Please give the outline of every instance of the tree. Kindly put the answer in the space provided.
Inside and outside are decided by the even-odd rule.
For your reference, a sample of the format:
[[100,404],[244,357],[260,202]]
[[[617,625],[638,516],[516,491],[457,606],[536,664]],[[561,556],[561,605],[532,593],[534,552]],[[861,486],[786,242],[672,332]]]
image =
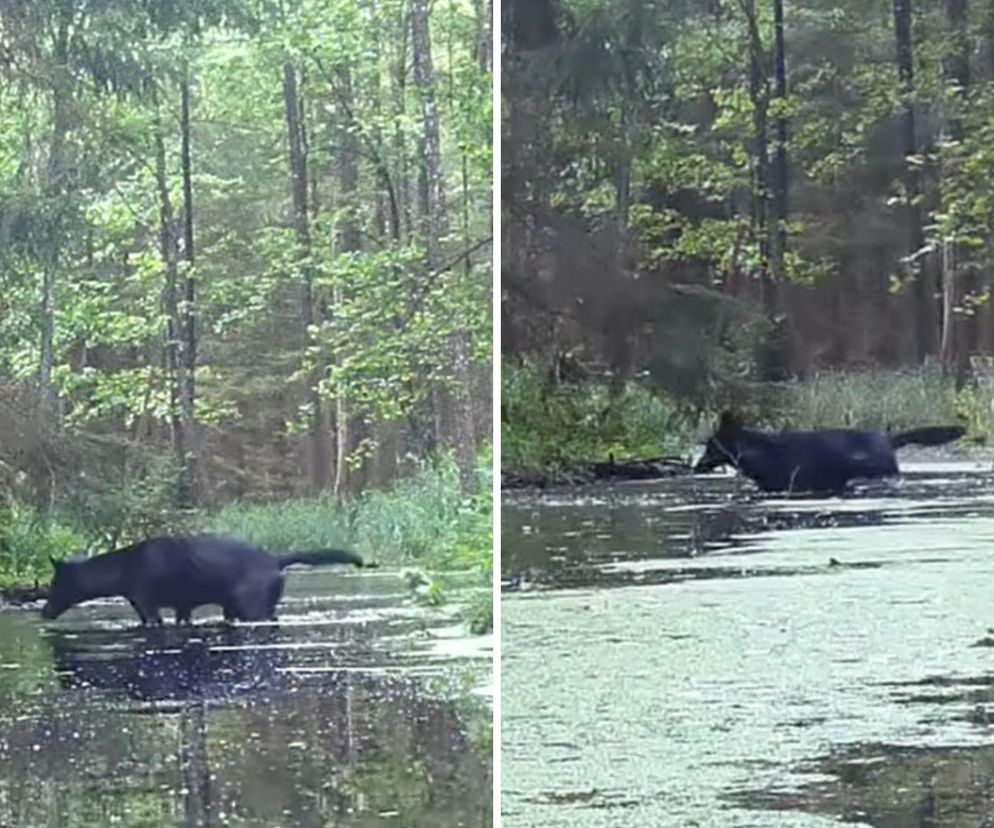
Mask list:
[[[472,380],[489,374],[490,272],[484,251],[491,233],[491,84],[478,56],[479,12],[468,0],[433,6],[427,20],[451,47],[449,104],[436,108],[438,197],[444,219],[461,211],[459,240],[443,224],[433,237],[433,265],[426,262],[427,236],[415,223],[429,215],[416,205],[424,132],[422,86],[412,81],[411,10],[406,0],[355,3],[303,0],[274,15],[245,0],[87,5],[50,0],[5,8],[0,47],[0,374],[4,383],[24,384],[34,412],[44,385],[52,392],[49,413],[33,419],[47,428],[31,463],[43,500],[95,497],[127,479],[129,492],[162,491],[172,505],[206,505],[255,492],[271,496],[311,493],[333,486],[343,498],[388,482],[460,443],[466,466],[483,433],[457,441],[456,389],[466,387],[472,409],[488,410],[489,390]],[[463,330],[468,382],[457,381],[452,342]],[[427,440],[425,426],[437,412],[440,428]],[[0,447],[3,469],[20,465]]]
[[935,350],[936,340],[935,333],[934,290],[931,284],[925,254],[925,240],[920,200],[921,196],[920,167],[918,152],[914,98],[915,88],[914,83],[911,0],[894,0],[896,55],[902,100],[901,130],[905,168],[904,186],[909,240],[908,258],[910,272],[914,275],[915,297],[916,339],[919,359],[923,359]]
[[[411,0],[412,55],[415,81],[420,89],[424,155],[421,183],[421,236],[426,242],[428,267],[433,274],[444,266],[442,244],[449,230],[441,161],[441,140],[436,96],[427,0]],[[465,492],[473,492],[477,489],[474,418],[470,388],[469,348],[466,331],[456,329],[451,338],[454,380],[456,439],[456,453]]]
[[183,309],[179,315],[182,326],[182,346],[183,360],[179,394],[181,428],[184,433],[183,442],[185,449],[181,465],[182,473],[180,489],[180,499],[184,504],[195,505],[198,500],[197,484],[198,446],[195,418],[195,404],[196,400],[195,381],[197,361],[196,300],[196,277],[194,269],[195,260],[190,111],[190,81],[188,69],[184,67],[181,89],[181,136],[182,174],[184,201],[184,244],[183,249],[186,268]]

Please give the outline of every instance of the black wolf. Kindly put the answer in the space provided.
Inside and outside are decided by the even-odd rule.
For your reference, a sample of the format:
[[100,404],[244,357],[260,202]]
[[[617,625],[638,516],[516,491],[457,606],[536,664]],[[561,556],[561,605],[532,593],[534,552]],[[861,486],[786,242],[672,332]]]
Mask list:
[[161,608],[174,609],[177,623],[189,623],[193,609],[203,605],[220,605],[226,620],[258,621],[274,619],[276,607],[284,591],[284,568],[297,563],[313,565],[348,564],[363,567],[363,559],[353,552],[338,550],[299,552],[275,555],[242,540],[210,535],[188,537],[163,537],[147,540],[91,559],[54,562],[55,576],[42,612],[44,618],[53,619],[77,604],[98,597],[122,596],[128,600],[139,616],[143,625],[162,624]]
[[704,455],[694,468],[694,472],[707,472],[723,465],[733,466],[755,482],[763,491],[816,492],[842,493],[852,478],[874,478],[895,475],[899,472],[894,451],[908,444],[941,445],[962,437],[966,430],[959,426],[932,426],[896,433],[865,431],[849,429],[769,432],[746,429],[732,413],[724,412],[721,417],[718,428],[706,442]]

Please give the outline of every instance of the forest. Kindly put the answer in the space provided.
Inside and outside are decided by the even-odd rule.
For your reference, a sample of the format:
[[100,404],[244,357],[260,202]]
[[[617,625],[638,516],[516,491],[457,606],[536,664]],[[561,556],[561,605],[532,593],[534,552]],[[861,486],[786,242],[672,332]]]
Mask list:
[[986,0],[827,2],[820,0],[674,0],[510,0],[502,5],[501,222],[502,447],[505,467],[550,466],[579,459],[685,453],[706,420],[729,406],[766,425],[887,427],[955,417],[966,421],[975,439],[990,436],[994,343],[994,306],[990,299],[994,260],[994,5]]
[[490,568],[489,488],[492,381],[492,7],[483,0],[302,0],[293,4],[268,0],[114,0],[12,0],[0,9],[0,582],[17,584],[49,576],[47,556],[99,551],[158,532],[204,527],[236,532],[260,543],[354,543],[382,559]]

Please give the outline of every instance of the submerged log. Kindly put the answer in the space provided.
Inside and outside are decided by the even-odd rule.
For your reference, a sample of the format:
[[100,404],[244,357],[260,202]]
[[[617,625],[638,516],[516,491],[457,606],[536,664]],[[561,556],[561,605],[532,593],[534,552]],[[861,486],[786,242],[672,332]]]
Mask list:
[[4,604],[17,606],[47,599],[48,595],[48,588],[40,586],[36,581],[34,586],[11,587],[0,589],[0,605]]
[[584,485],[598,482],[614,482],[663,479],[692,473],[692,466],[681,458],[663,457],[633,460],[617,460],[612,456],[606,461],[581,464],[571,467],[529,472],[509,472],[502,474],[501,485],[503,489]]

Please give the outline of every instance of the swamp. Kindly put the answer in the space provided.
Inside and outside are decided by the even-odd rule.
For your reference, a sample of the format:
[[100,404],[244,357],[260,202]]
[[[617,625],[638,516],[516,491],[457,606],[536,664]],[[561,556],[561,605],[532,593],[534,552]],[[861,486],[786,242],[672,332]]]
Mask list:
[[[177,0],[4,2],[0,29],[0,826],[43,826],[484,826],[492,824],[492,282],[492,10],[485,2]],[[201,533],[229,534],[278,554],[345,548],[378,565],[376,569],[291,568],[275,622],[223,624],[219,606],[202,607],[190,627],[140,628],[123,600],[92,600],[45,624],[39,612],[57,562],[108,553],[148,539]]]

